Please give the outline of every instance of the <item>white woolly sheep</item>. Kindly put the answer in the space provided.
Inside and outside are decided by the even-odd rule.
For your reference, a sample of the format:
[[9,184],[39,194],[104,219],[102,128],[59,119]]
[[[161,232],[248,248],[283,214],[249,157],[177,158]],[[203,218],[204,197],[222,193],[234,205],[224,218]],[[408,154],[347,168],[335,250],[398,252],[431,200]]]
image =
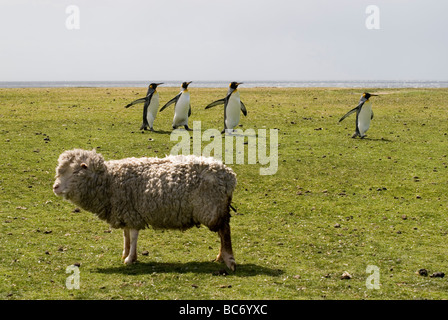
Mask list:
[[232,250],[230,230],[230,209],[233,192],[236,186],[236,173],[216,159],[192,156],[168,156],[164,158],[129,158],[118,160],[105,161],[103,157],[94,150],[90,151],[78,149],[62,152],[59,158],[56,170],[56,180],[53,186],[54,193],[90,212],[109,223],[112,228],[123,228],[124,240],[123,260],[127,265],[137,261],[137,240],[139,231],[149,226],[158,229],[176,229],[185,230],[194,226],[205,225],[212,231],[218,232],[221,240],[221,247],[216,261],[223,261],[231,270],[235,271],[236,265]]

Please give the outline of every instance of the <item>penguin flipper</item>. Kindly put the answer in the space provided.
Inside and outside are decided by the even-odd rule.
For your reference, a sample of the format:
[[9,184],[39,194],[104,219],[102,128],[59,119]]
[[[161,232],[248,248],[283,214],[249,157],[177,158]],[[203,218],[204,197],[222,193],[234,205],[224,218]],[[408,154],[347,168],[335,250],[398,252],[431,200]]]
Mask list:
[[188,117],[192,116],[191,115],[191,103],[189,106]]
[[209,109],[210,108],[218,105],[225,104],[226,98],[222,98],[224,99],[220,99],[211,103],[205,107],[205,109]]
[[374,115],[373,111],[371,111],[371,119],[373,119]]
[[174,103],[176,103],[179,98],[181,94],[180,93],[177,95],[165,104],[160,110],[160,112],[162,111],[169,106]]
[[354,108],[345,114],[339,121],[340,122],[350,115],[354,113],[358,110],[359,106],[358,106]]
[[134,101],[125,106],[125,108],[128,108],[136,104],[145,102],[147,99],[147,97],[143,98],[141,98]]
[[241,106],[241,110],[245,117],[246,115],[247,117],[247,111],[245,106],[243,102],[241,101],[240,100]]

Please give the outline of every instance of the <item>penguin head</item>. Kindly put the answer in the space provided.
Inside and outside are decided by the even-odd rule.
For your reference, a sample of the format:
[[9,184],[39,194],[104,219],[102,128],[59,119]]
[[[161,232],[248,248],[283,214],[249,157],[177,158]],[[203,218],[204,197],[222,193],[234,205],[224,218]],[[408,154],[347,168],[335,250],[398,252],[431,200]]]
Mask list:
[[241,82],[231,82],[229,86],[230,89],[236,90],[239,85],[243,83]]
[[157,87],[158,86],[164,83],[152,83],[149,85],[149,89],[150,88],[155,90]]
[[368,100],[371,96],[378,96],[375,94],[371,94],[367,92],[364,92],[362,95],[362,97]]
[[188,82],[183,82],[181,88],[183,89],[181,90],[185,90],[189,87],[188,86],[192,81]]
[[227,94],[229,95],[233,93],[233,92],[237,90],[237,87],[241,84],[243,83],[241,82],[231,82],[229,86],[228,92]]

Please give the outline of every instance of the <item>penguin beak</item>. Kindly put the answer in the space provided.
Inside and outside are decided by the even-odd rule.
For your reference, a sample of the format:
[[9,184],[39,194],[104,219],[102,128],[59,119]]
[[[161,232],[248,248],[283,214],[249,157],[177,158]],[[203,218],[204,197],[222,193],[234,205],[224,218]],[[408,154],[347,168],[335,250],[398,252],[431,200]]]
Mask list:
[[379,96],[376,94],[370,94],[370,96]]
[[156,83],[157,85],[161,85],[165,83]]

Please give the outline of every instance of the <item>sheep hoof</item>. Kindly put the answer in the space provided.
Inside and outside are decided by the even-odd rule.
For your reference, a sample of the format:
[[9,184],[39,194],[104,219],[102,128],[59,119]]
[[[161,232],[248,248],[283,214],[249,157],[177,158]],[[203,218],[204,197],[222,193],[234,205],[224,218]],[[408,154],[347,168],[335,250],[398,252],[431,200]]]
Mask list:
[[224,262],[228,268],[232,271],[235,271],[236,269],[236,263],[234,258],[232,257],[234,256],[227,257],[227,259],[224,259],[222,255],[223,254],[219,254],[214,261],[217,262]]
[[130,265],[136,262],[137,260],[138,259],[128,256],[124,261],[125,264]]
[[227,261],[225,263],[228,268],[234,272],[236,271],[236,263],[234,259],[232,258]]

